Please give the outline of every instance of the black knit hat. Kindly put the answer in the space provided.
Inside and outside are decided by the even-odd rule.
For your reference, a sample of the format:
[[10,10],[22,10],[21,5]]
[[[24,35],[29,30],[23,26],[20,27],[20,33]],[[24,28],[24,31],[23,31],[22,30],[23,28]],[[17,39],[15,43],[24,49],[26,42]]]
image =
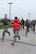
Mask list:
[[17,19],[17,17],[14,18]]

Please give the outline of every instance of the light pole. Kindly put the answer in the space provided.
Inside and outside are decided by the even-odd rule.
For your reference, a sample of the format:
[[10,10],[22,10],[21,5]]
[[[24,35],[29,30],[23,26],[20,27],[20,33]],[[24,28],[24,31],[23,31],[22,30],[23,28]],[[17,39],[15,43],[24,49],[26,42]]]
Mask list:
[[29,13],[29,22],[30,20],[30,14],[32,13]]
[[9,19],[11,15],[11,4],[14,4],[10,2],[9,4],[8,2],[9,6]]

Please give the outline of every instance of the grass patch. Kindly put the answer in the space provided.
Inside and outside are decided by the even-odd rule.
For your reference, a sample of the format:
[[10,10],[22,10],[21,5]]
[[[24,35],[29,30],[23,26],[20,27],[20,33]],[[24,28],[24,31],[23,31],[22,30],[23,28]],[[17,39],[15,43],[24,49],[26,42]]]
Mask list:
[[[4,25],[0,25],[0,29],[4,29]],[[11,25],[8,25],[8,28],[11,28]]]

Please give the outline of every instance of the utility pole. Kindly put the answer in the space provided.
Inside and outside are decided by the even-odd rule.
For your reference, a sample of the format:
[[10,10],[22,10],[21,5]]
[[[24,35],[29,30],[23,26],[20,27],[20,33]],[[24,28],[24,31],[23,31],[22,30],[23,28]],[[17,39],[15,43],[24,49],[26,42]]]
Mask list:
[[30,19],[30,12],[29,14],[29,21]]
[[9,19],[11,15],[11,4],[14,4],[10,2],[9,4],[8,2],[9,6]]

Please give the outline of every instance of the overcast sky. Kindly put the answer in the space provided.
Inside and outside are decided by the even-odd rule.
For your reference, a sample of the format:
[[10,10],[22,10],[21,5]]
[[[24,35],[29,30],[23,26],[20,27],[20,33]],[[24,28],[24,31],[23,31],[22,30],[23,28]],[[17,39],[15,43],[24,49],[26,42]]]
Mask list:
[[0,18],[3,18],[5,13],[6,14],[7,14],[9,18],[9,4],[7,3],[12,2],[14,3],[11,5],[11,18],[14,18],[16,16],[20,18],[28,19],[27,18],[29,19],[29,12],[30,14],[30,20],[35,19],[36,19],[36,0],[0,0]]

